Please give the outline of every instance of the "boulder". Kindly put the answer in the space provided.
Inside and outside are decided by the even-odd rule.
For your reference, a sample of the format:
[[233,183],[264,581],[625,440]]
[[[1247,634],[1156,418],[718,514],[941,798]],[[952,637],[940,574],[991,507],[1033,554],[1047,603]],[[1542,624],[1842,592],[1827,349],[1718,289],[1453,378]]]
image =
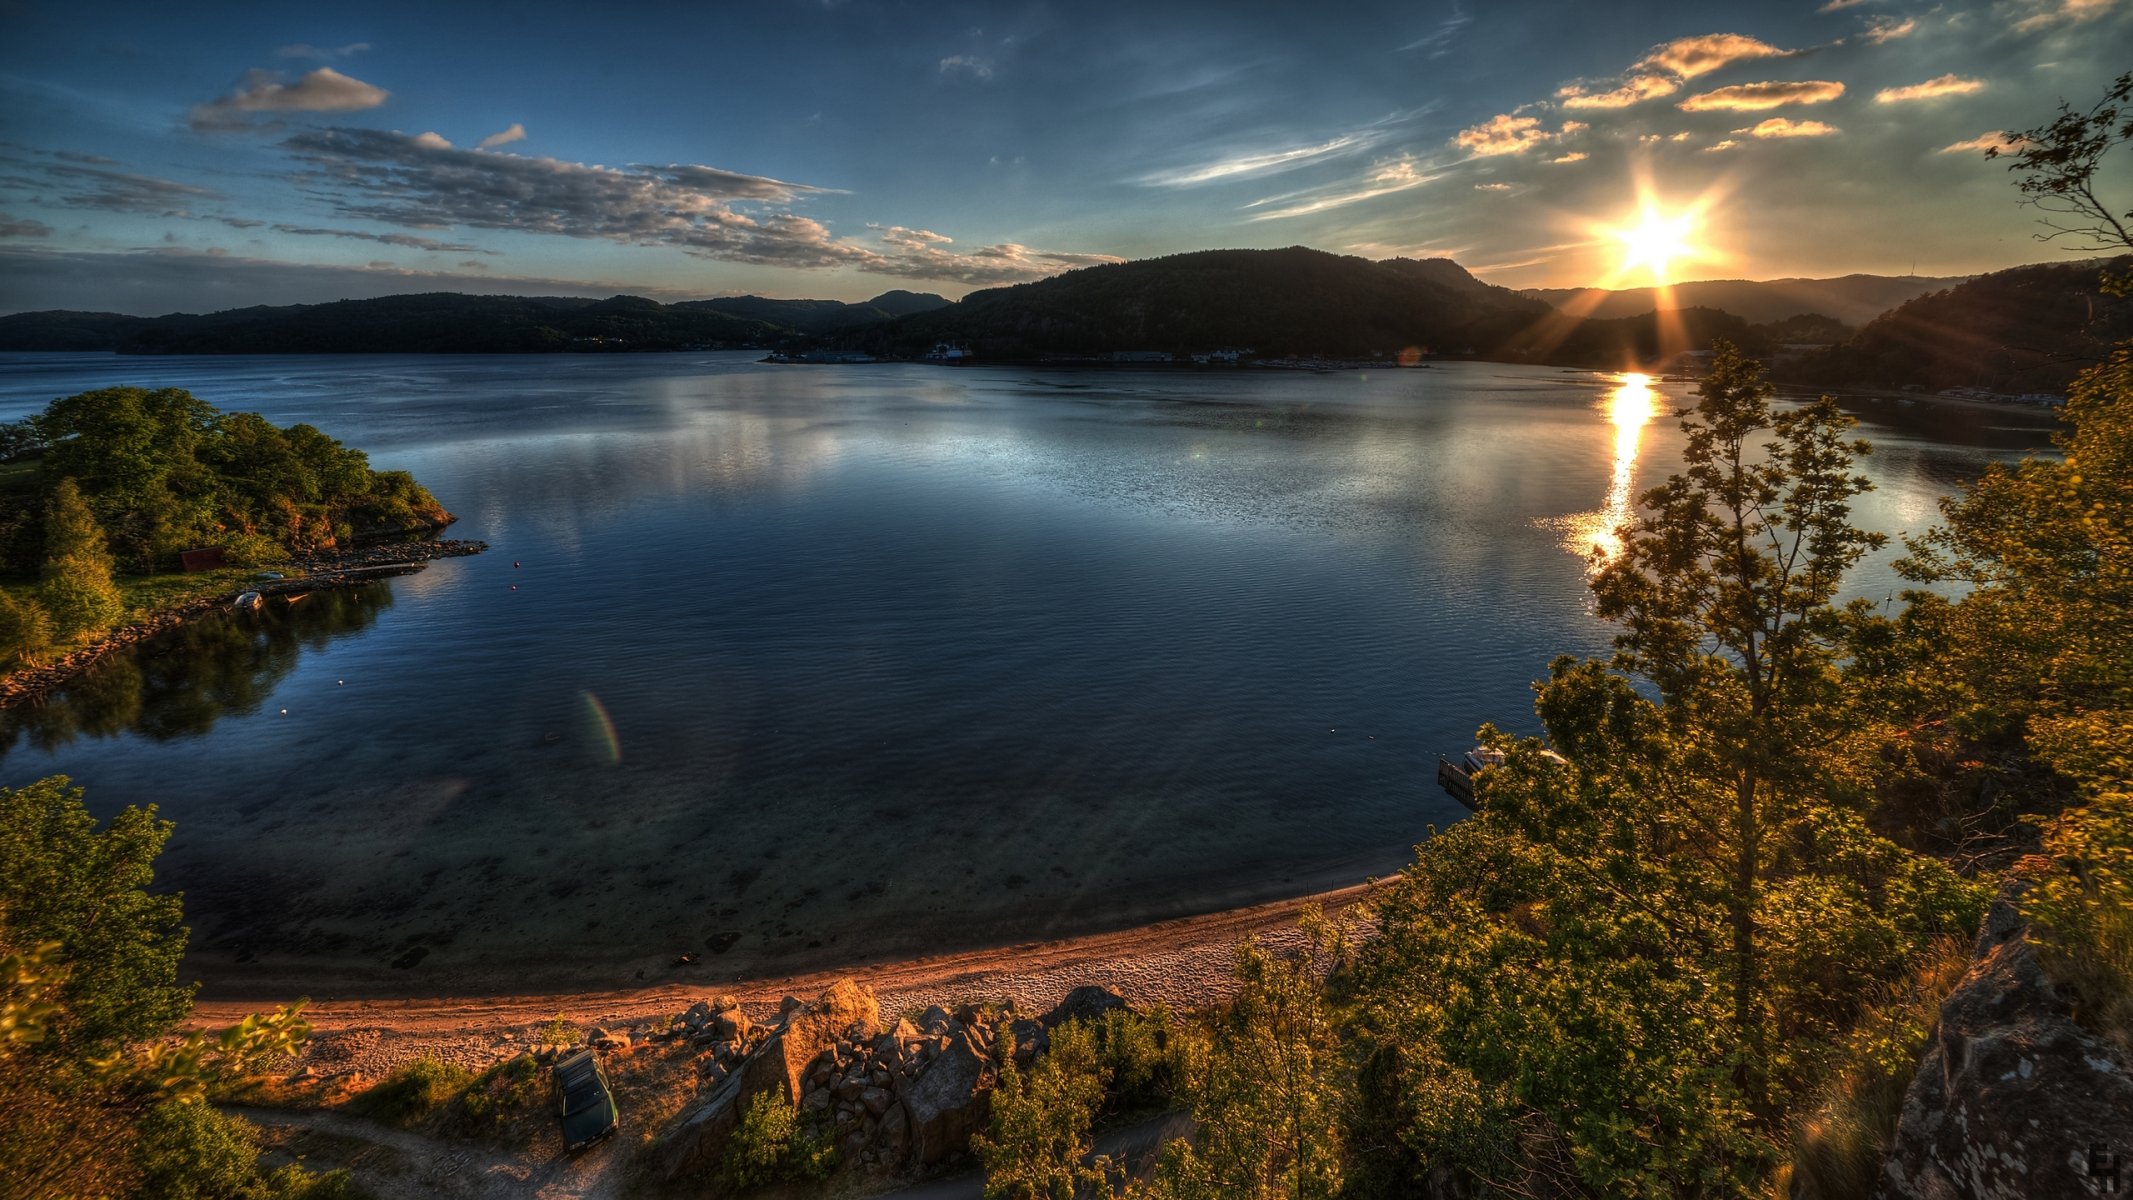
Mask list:
[[1047,1029],[1037,1021],[1024,1018],[1014,1020],[1007,1025],[1007,1033],[1013,1040],[1015,1060],[1019,1066],[1028,1067],[1048,1046],[1049,1041]]
[[710,1168],[717,1162],[748,1104],[764,1092],[774,1092],[796,1107],[802,1102],[810,1070],[835,1049],[838,1032],[855,1023],[878,1023],[878,1001],[872,992],[847,980],[839,980],[815,1002],[787,1010],[783,1024],[746,1056],[705,1102],[663,1139],[655,1155],[662,1174],[670,1180]]
[[714,1012],[710,1005],[699,1000],[681,1015],[680,1022],[692,1031],[700,1028],[712,1019]]
[[1097,1021],[1110,1011],[1120,1009],[1130,1010],[1130,1006],[1122,996],[1110,989],[1095,985],[1085,985],[1074,989],[1053,1009],[1039,1020],[1047,1031],[1069,1020]]
[[974,1040],[966,1036],[954,1039],[946,1050],[933,1059],[924,1072],[902,1089],[901,1102],[909,1117],[914,1163],[921,1166],[936,1164],[967,1148],[970,1136],[984,1127],[989,1119],[991,1090],[996,1080],[990,1059],[981,1052]]
[[736,1041],[744,1039],[753,1025],[746,1016],[736,1008],[715,1014],[710,1019],[710,1026],[719,1039]]
[[1979,940],[1976,960],[1942,1005],[1935,1037],[1905,1096],[1900,1121],[1883,1169],[1882,1194],[1907,1200],[1967,1200],[2100,1194],[2098,1171],[2133,1175],[2133,1071],[2118,1047],[2082,1029],[2042,968],[2016,904],[2019,884],[1994,903]]
[[927,1007],[919,1019],[918,1024],[923,1032],[930,1034],[945,1033],[952,1018],[946,1010],[937,1005]]

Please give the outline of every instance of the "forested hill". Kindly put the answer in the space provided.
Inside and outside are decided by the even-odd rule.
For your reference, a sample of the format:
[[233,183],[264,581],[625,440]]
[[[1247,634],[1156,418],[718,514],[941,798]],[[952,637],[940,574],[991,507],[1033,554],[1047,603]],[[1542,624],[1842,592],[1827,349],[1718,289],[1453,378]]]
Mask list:
[[1957,285],[1972,277],[1894,277],[1856,274],[1824,279],[1788,278],[1765,281],[1715,280],[1679,283],[1663,294],[1656,289],[1526,288],[1520,294],[1540,299],[1567,311],[1575,307],[1580,315],[1600,319],[1632,317],[1664,308],[1708,308],[1730,313],[1752,323],[1778,323],[1798,314],[1817,313],[1857,327],[1913,298]]
[[[1992,273],[1911,301],[1871,322],[1844,344],[1786,367],[1783,378],[1823,386],[1919,386],[1929,390],[1977,386],[2001,393],[2064,392],[2078,372],[2103,360],[2110,346],[2133,335],[2133,301],[2105,296],[2099,288],[2100,262],[2090,261],[2022,267]],[[2113,267],[2122,272],[2133,260],[2122,257]]]
[[1478,281],[1451,260],[1368,260],[1294,246],[1288,249],[1205,251],[1085,268],[1036,282],[974,292],[955,305],[901,318],[849,336],[849,345],[901,357],[943,340],[967,345],[981,360],[1139,350],[1178,352],[1247,347],[1262,355],[1299,354],[1354,356],[1392,354],[1411,346],[1442,352],[1484,351],[1551,312],[1547,305]]
[[677,349],[704,346],[756,346],[873,323],[949,302],[938,296],[892,291],[863,303],[742,297],[664,304],[642,297],[618,296],[606,299],[427,293],[309,305],[236,309],[208,314],[177,314],[148,318],[120,314],[55,311],[20,313],[0,318],[0,350],[114,350],[125,353],[538,352],[544,351]]

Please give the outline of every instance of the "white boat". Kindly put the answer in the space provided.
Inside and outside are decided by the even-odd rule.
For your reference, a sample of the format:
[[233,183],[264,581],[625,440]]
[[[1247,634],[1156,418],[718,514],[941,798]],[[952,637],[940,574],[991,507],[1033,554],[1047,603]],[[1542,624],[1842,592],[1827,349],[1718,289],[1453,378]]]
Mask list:
[[[1457,762],[1440,756],[1437,774],[1438,781],[1443,788],[1471,810],[1476,807],[1476,777],[1485,769],[1503,764],[1506,756],[1501,750],[1477,746],[1461,755]],[[1552,749],[1543,749],[1540,754],[1550,761],[1568,767],[1570,762]]]
[[972,357],[969,351],[963,347],[946,342],[936,344],[924,357],[927,362],[949,365],[964,365],[971,361]]

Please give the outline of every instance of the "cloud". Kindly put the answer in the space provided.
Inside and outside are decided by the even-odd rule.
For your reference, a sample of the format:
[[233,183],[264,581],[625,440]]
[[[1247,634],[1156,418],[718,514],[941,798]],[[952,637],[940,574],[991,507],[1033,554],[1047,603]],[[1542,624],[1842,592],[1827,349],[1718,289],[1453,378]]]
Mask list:
[[47,238],[54,232],[51,227],[35,219],[17,218],[5,213],[0,213],[0,238]]
[[938,65],[938,74],[944,76],[952,74],[965,74],[979,80],[989,80],[993,77],[994,69],[990,61],[974,55],[955,55],[940,59]]
[[1822,5],[1817,11],[1821,13],[1829,13],[1857,6],[1868,2],[1868,0],[1828,0],[1828,2]]
[[1682,38],[1655,47],[1631,68],[1631,72],[1661,70],[1689,80],[1737,62],[1788,56],[1792,53],[1755,38],[1731,33],[1721,33]]
[[1732,149],[1739,145],[1738,141],[1728,138],[1715,143],[1705,148],[1705,152],[1720,152]]
[[2026,140],[2003,132],[1989,131],[1973,138],[1956,142],[1942,148],[1939,153],[1983,152],[1995,150],[2005,153],[2017,151],[2029,144]]
[[238,229],[248,229],[260,227],[266,224],[264,220],[234,217],[223,215],[215,215],[204,219],[213,220]]
[[303,236],[325,236],[374,242],[435,252],[476,253],[493,255],[497,253],[471,244],[447,242],[417,235],[394,233],[383,234],[353,230],[316,227],[301,227],[289,224],[277,223],[272,227],[276,231],[285,234]]
[[1380,164],[1366,180],[1357,185],[1312,194],[1298,193],[1256,201],[1244,207],[1250,210],[1283,200],[1298,200],[1294,204],[1254,214],[1252,221],[1281,219],[1321,212],[1421,186],[1439,177],[1441,172],[1432,173],[1407,156],[1388,163]]
[[489,271],[489,265],[478,260],[474,260],[470,259],[461,261],[455,265],[463,269],[481,271]]
[[1895,103],[1935,99],[1947,96],[1968,94],[1983,90],[1986,85],[1982,79],[1960,77],[1951,73],[1918,84],[1881,89],[1875,96],[1877,103]]
[[1435,29],[1419,38],[1398,48],[1399,52],[1406,52],[1437,47],[1447,43],[1473,20],[1455,4],[1453,14],[1439,23]]
[[1558,90],[1557,95],[1565,107],[1576,109],[1608,109],[1628,107],[1646,100],[1670,95],[1679,90],[1680,85],[1674,78],[1657,74],[1640,74],[1627,77],[1620,85],[1605,91],[1591,92],[1585,84],[1568,85]]
[[1637,138],[1640,143],[1651,144],[1665,142],[1685,142],[1693,135],[1688,131],[1681,131],[1671,134],[1650,133],[1641,135]]
[[2030,32],[2063,22],[2079,24],[2101,16],[2113,7],[2117,0],[2029,0],[2021,7],[2034,11],[2011,26],[2014,32],[2023,33]]
[[281,143],[308,167],[298,183],[342,217],[424,230],[457,227],[506,230],[672,248],[706,259],[800,268],[849,267],[868,272],[985,285],[1038,278],[1080,265],[1109,260],[1106,256],[1044,252],[1007,242],[963,252],[944,250],[945,236],[897,226],[880,232],[881,246],[834,236],[824,223],[782,207],[831,190],[697,164],[602,166],[470,149],[438,147],[401,133],[333,127],[296,134]]
[[348,57],[369,50],[371,45],[365,42],[356,42],[333,48],[324,48],[305,43],[286,45],[276,49],[275,56],[282,58],[307,58],[325,61]]
[[1875,16],[1861,34],[1868,42],[1878,45],[1908,36],[1917,29],[1917,21],[1913,18],[1898,19],[1885,16]]
[[1570,164],[1586,160],[1590,156],[1584,151],[1574,151],[1549,160],[1550,164]]
[[1578,82],[1559,88],[1556,96],[1567,109],[1610,109],[1623,108],[1678,92],[1685,81],[1737,62],[1789,56],[1793,53],[1754,38],[1738,34],[1724,33],[1681,38],[1652,47],[1612,85]]
[[1034,251],[1018,243],[1002,243],[960,253],[945,249],[954,239],[930,230],[891,226],[876,228],[885,251],[858,265],[860,270],[871,273],[988,286],[1023,282],[1078,268],[1124,261],[1114,256]]
[[12,165],[34,174],[0,177],[0,190],[39,192],[68,207],[165,216],[192,216],[189,205],[200,200],[221,199],[221,194],[210,189],[154,177],[76,163],[33,163],[16,160]]
[[1476,190],[1495,192],[1507,192],[1515,190],[1515,184],[1500,182],[1493,182],[1477,183],[1473,185]]
[[1759,111],[1791,104],[1816,104],[1831,101],[1843,95],[1846,85],[1833,81],[1796,81],[1792,82],[1760,82],[1729,86],[1691,96],[1677,106],[1686,111]]
[[1784,117],[1768,118],[1751,127],[1731,131],[1736,135],[1746,135],[1761,139],[1778,139],[1827,136],[1838,134],[1840,129],[1819,121],[1809,120],[1796,122]]
[[197,130],[226,129],[244,126],[248,114],[267,112],[342,112],[372,109],[384,104],[391,93],[322,66],[302,75],[295,83],[286,83],[278,72],[255,70],[248,72],[236,90],[212,102],[196,106],[191,113],[191,126]]
[[[1476,157],[1488,157],[1523,153],[1533,148],[1559,140],[1564,132],[1576,132],[1568,126],[1561,132],[1548,132],[1539,118],[1506,114],[1500,114],[1483,123],[1463,130],[1454,137],[1453,143]],[[1579,130],[1585,126],[1572,122]]]
[[522,123],[514,122],[505,129],[482,138],[477,144],[477,148],[485,150],[524,140],[527,135]]
[[1197,166],[1155,173],[1138,181],[1146,185],[1171,187],[1188,186],[1241,175],[1285,169],[1333,154],[1366,148],[1378,139],[1365,133],[1349,133],[1312,145],[1243,154]]
[[431,131],[417,135],[412,139],[415,145],[431,149],[453,149],[451,142],[435,132]]

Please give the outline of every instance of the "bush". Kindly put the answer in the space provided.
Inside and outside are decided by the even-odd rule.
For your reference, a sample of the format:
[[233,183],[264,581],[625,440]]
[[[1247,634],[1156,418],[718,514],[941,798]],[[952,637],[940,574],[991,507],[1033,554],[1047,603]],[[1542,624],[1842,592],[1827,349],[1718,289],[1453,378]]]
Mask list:
[[291,1163],[263,1179],[260,1193],[265,1200],[372,1200],[372,1193],[358,1184],[348,1170],[338,1169],[322,1173],[315,1173]]
[[451,1100],[473,1082],[474,1076],[463,1068],[427,1056],[402,1065],[373,1087],[348,1101],[346,1107],[349,1112],[396,1125],[411,1125]]
[[1145,1015],[1121,1008],[1108,1012],[1092,1027],[1098,1060],[1110,1078],[1105,1109],[1118,1113],[1165,1106],[1174,1100],[1183,1076],[1183,1042],[1176,1035],[1168,1010],[1159,1006]]
[[1051,1031],[1049,1049],[1026,1075],[1014,1066],[1011,1037],[1002,1043],[1004,1063],[992,1102],[992,1114],[986,1133],[973,1139],[972,1147],[985,1166],[985,1200],[1072,1200],[1084,1194],[1108,1194],[1116,1170],[1109,1158],[1093,1158],[1092,1126],[1114,1076],[1099,1054],[1096,1030],[1111,1025],[1108,1018],[1128,1014],[1112,1013],[1099,1023],[1067,1022]]
[[780,1182],[821,1181],[837,1167],[838,1154],[818,1128],[802,1122],[789,1102],[772,1090],[751,1100],[720,1162],[720,1174],[726,1184],[736,1190],[748,1190]]
[[456,1104],[457,1124],[471,1132],[492,1132],[501,1127],[512,1113],[537,1101],[542,1094],[540,1064],[530,1055],[523,1054],[492,1065],[475,1078],[458,1097]]
[[35,599],[19,599],[9,592],[0,589],[0,661],[34,663],[48,647],[53,637],[54,627],[49,613]]
[[223,1114],[206,1103],[166,1101],[148,1112],[137,1124],[138,1137],[132,1150],[140,1176],[140,1194],[172,1200],[232,1200],[245,1194],[255,1179],[259,1146],[255,1130],[241,1119]]

